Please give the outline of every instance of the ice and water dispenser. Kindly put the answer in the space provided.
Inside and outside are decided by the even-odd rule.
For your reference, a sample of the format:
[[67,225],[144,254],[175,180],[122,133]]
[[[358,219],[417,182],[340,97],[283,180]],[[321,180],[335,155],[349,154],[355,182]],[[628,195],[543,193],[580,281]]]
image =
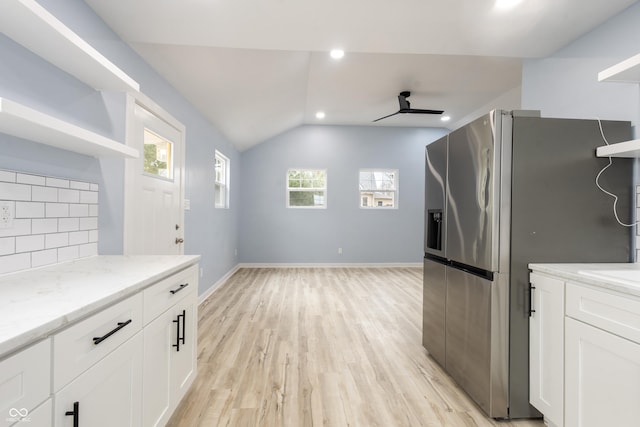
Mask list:
[[427,248],[442,251],[443,223],[443,211],[440,209],[437,210],[428,210],[427,215],[427,240],[426,244]]

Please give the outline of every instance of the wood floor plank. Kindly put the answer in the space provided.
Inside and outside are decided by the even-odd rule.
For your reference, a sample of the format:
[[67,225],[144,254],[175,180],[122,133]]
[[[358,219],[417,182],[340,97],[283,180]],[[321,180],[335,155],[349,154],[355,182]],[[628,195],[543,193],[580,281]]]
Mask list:
[[422,310],[422,269],[399,268],[267,268],[238,270],[223,287],[212,294],[199,308],[198,375],[193,386],[169,422],[169,427],[252,426],[268,427],[355,426],[402,427],[406,426],[447,427],[543,427],[542,420],[496,421],[489,419],[430,357],[421,344]]

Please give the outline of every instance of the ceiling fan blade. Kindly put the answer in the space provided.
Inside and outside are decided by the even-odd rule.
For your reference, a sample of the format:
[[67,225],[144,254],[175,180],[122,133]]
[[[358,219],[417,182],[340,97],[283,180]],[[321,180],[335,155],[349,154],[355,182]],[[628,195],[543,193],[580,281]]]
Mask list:
[[421,109],[409,109],[403,112],[409,113],[418,114],[441,114],[445,111],[441,110]]
[[399,112],[396,112],[392,114],[378,118],[378,119],[373,120],[373,122],[376,122],[381,120],[398,114],[402,112],[401,111],[397,111]]

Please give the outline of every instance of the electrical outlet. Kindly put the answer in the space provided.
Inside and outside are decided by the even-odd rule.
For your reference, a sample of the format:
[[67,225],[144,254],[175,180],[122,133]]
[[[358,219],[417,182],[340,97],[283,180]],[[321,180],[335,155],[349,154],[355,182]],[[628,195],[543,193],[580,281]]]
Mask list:
[[13,203],[5,201],[0,201],[0,228],[6,229],[13,227],[14,207]]
[[342,255],[343,251],[341,247],[339,248],[338,249],[338,254],[341,255]]

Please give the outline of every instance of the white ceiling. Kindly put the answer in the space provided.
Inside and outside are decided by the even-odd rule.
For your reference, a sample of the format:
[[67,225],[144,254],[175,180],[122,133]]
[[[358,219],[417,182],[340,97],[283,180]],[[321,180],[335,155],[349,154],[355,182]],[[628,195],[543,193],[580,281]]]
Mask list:
[[[322,123],[359,125],[445,127],[437,115],[398,115],[373,124],[371,120],[398,111],[397,94],[410,89],[412,108],[443,109],[454,123],[521,84],[521,59],[547,56],[629,6],[637,0],[525,0],[510,10],[496,10],[493,0],[323,0],[85,0],[117,33],[209,119],[239,150],[244,150],[286,130],[305,123],[318,123],[315,112],[322,109],[327,114]],[[347,52],[341,61],[331,59],[327,53],[336,46]]]

